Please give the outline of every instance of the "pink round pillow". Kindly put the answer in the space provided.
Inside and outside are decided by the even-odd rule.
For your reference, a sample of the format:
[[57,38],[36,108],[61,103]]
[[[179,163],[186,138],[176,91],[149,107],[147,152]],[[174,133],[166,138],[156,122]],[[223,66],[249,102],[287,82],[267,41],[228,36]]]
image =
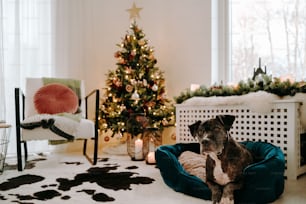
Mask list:
[[74,113],[77,111],[78,107],[78,97],[73,90],[66,86],[58,83],[51,83],[53,84],[48,84],[42,87],[35,93],[34,98],[34,104],[36,111],[40,114],[53,114],[66,112],[69,113]]

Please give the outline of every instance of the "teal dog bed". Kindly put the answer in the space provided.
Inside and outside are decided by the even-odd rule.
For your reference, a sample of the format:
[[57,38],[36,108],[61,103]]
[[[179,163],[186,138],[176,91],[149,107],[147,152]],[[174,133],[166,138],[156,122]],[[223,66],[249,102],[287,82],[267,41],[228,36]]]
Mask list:
[[[280,148],[268,143],[260,142],[252,142],[249,141],[245,142],[241,142],[245,147],[251,151],[254,157],[255,161],[253,164],[245,168],[243,174],[245,175],[244,186],[242,189],[235,191],[235,203],[269,203],[274,201],[284,192],[284,180],[285,160],[284,155]],[[162,177],[165,183],[174,190],[189,195],[207,200],[211,200],[211,192],[207,185],[202,180],[195,176],[189,174],[185,171],[180,163],[179,164],[178,158],[183,151],[192,151],[199,154],[200,147],[198,143],[190,143],[185,144],[166,145],[158,147],[155,153],[156,161]]]

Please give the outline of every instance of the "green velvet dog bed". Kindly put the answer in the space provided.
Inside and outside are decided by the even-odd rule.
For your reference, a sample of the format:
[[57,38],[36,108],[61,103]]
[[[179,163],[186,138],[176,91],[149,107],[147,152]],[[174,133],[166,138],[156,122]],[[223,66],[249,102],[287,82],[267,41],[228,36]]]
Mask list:
[[[252,142],[248,141],[246,142],[240,142],[244,145],[251,151],[254,157],[255,161],[253,164],[245,168],[243,174],[245,175],[244,186],[243,188],[235,192],[235,203],[269,203],[274,201],[284,192],[284,181],[285,159],[281,149],[271,144],[262,142]],[[159,146],[155,153],[156,161],[162,177],[165,183],[174,190],[189,195],[207,200],[211,200],[211,192],[207,185],[202,180],[195,176],[189,174],[185,171],[180,163],[179,164],[178,158],[182,152],[187,151],[199,152],[200,147],[198,143],[181,144]]]

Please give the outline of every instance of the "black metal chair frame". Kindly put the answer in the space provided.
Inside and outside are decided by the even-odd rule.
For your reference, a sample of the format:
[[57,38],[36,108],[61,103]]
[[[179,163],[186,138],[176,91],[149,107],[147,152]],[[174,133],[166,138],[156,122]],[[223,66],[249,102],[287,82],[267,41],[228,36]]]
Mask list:
[[[22,140],[21,133],[21,117],[23,121],[25,118],[25,96],[23,92],[22,92],[20,88],[15,88],[15,106],[16,128],[16,133],[17,155],[17,167],[18,171],[22,171],[23,170],[22,151],[22,145],[23,143],[24,153],[24,158],[25,162],[24,167],[26,163],[28,158],[28,154],[27,141]],[[94,148],[93,157],[91,158],[87,153],[87,140],[86,138],[82,139],[84,140],[83,147],[83,154],[88,160],[92,165],[96,165],[98,157],[98,136],[99,120],[98,122],[99,114],[99,108],[100,92],[97,88],[85,96],[85,118],[88,119],[88,99],[92,97],[95,97],[95,119],[94,121],[95,125],[94,136],[95,137],[91,138],[94,142]]]

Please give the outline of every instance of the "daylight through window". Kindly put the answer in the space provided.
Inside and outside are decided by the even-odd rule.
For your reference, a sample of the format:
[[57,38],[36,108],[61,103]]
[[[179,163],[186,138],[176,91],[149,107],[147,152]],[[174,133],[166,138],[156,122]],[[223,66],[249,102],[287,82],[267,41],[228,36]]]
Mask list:
[[238,82],[252,77],[254,68],[259,67],[259,58],[261,58],[261,65],[263,69],[266,66],[268,74],[277,77],[289,76],[297,81],[306,80],[306,0],[233,0],[229,2],[230,16],[230,62],[231,82]]

